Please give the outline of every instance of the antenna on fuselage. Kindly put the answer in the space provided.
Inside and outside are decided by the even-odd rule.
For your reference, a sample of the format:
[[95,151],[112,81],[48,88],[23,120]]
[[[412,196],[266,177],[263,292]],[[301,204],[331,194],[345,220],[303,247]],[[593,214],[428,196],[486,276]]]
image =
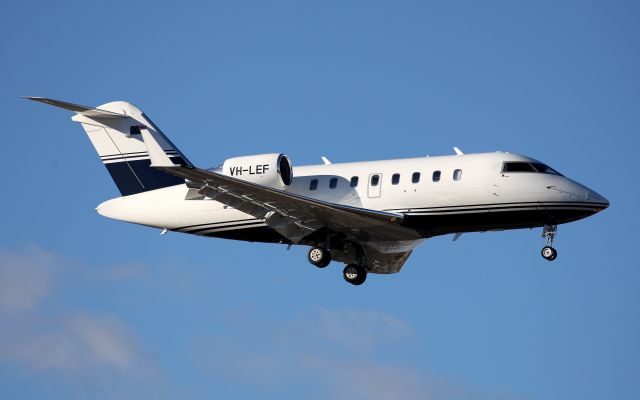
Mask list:
[[454,152],[455,150],[456,155],[463,155],[464,153],[457,147],[453,147]]

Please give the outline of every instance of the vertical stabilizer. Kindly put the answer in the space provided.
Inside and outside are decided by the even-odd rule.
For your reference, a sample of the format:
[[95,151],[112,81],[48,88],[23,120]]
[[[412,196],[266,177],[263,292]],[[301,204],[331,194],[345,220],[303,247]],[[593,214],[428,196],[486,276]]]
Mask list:
[[143,130],[149,132],[158,142],[160,148],[176,165],[193,166],[186,158],[143,112],[131,103],[119,101],[109,103],[93,108],[55,100],[37,97],[28,97],[28,99],[41,102],[76,112],[72,120],[81,124],[109,173],[123,196],[176,185],[185,183],[183,179],[171,175],[150,166],[151,162],[147,148],[144,143],[142,135]]

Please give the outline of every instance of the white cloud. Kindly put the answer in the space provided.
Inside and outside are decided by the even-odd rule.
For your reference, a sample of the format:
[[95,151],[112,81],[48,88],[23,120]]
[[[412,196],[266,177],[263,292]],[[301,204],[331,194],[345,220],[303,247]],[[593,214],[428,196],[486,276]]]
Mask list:
[[[204,372],[238,387],[250,385],[279,393],[283,391],[305,398],[339,398],[378,400],[391,399],[422,399],[491,398],[436,377],[429,376],[407,361],[407,354],[395,354],[412,348],[412,342],[419,342],[415,332],[407,322],[389,313],[371,309],[335,309],[320,307],[300,310],[296,316],[276,318],[243,305],[211,321],[226,327],[215,336],[197,339],[190,343],[198,365],[181,364],[190,374],[200,374],[198,366],[204,366]],[[104,312],[95,313],[96,307],[66,296],[68,289],[77,290],[79,286],[83,297],[89,291],[99,295],[87,298],[90,302],[103,295],[114,296],[113,289],[125,281],[138,285],[152,276],[143,265],[125,263],[113,266],[86,266],[34,247],[18,251],[0,250],[0,363],[18,368],[33,376],[45,376],[67,385],[70,392],[79,393],[81,398],[94,397],[96,387],[102,388],[108,397],[186,397],[174,395],[176,388],[155,362],[141,341],[120,317]],[[153,289],[143,297],[148,299],[160,294],[166,296],[177,280],[164,280],[159,284],[142,283]],[[189,280],[184,294],[197,288]],[[172,355],[172,362],[181,359]]]
[[[80,307],[61,304],[58,300],[60,294],[55,289],[55,280],[71,274],[83,281],[92,281],[78,264],[36,247],[32,247],[21,251],[10,251],[0,248],[0,360],[14,362],[34,370],[84,373],[106,368],[119,373],[138,373],[154,369],[153,364],[122,320],[110,315],[93,315]],[[130,275],[139,273],[139,267],[117,266],[106,271],[114,271],[105,275],[104,270],[97,273],[102,277],[113,275],[114,279]]]
[[[409,324],[393,315],[382,311],[362,309],[332,309],[324,307],[317,307],[303,311],[292,319],[264,321],[256,316],[245,318],[236,336],[220,336],[204,338],[194,342],[193,354],[208,372],[227,381],[235,381],[244,385],[249,384],[279,393],[283,391],[296,393],[296,397],[318,399],[412,400],[417,399],[446,400],[451,399],[480,399],[513,398],[505,395],[486,394],[435,375],[427,375],[416,367],[406,362],[406,357],[395,355],[395,350],[410,348],[417,338],[415,333]],[[259,341],[251,340],[258,335]],[[248,338],[244,331],[251,332]],[[266,325],[272,329],[265,330]]]
[[86,316],[78,316],[68,321],[68,328],[79,340],[82,346],[87,349],[96,361],[125,370],[130,369],[134,363],[138,352],[137,345],[121,321],[113,317],[98,319]]
[[91,369],[106,367],[121,372],[130,372],[145,366],[147,362],[134,339],[121,321],[113,317],[91,317],[84,314],[53,319],[34,317],[11,324],[7,324],[4,320],[2,324],[14,327],[0,331],[0,356],[23,364],[34,370],[48,370],[70,372],[81,372]]
[[419,374],[417,370],[405,366],[389,363],[378,362],[370,358],[352,359],[345,357],[330,356],[325,354],[315,354],[302,356],[300,364],[312,371],[317,376],[322,376],[327,380],[330,398],[369,399],[378,400],[389,399],[418,399],[433,398],[425,378]]
[[59,263],[58,257],[32,246],[19,254],[15,254],[0,248],[0,312],[20,312],[35,308],[43,297],[49,293],[53,285],[53,270]]
[[410,326],[405,322],[389,314],[380,311],[351,309],[335,310],[317,306],[289,321],[272,321],[273,331],[265,332],[260,343],[251,343],[239,338],[215,337],[198,344],[198,354],[202,361],[213,373],[257,385],[276,386],[287,385],[297,381],[313,381],[312,386],[324,388],[318,393],[307,393],[302,397],[368,399],[421,399],[427,388],[418,371],[408,366],[382,362],[375,359],[375,350],[381,346],[390,346],[403,341],[412,340],[414,335]]
[[409,324],[387,313],[375,310],[363,310],[351,309],[335,310],[319,307],[311,313],[311,320],[306,321],[318,334],[333,342],[354,352],[371,351],[375,345],[410,338],[413,333]]

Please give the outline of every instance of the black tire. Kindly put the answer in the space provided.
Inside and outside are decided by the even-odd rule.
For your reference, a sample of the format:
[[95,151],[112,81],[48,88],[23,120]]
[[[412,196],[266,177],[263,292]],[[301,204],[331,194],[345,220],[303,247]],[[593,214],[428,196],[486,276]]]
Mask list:
[[541,253],[542,257],[549,261],[554,261],[557,257],[557,250],[550,246],[545,246],[541,251]]
[[365,268],[359,265],[355,264],[348,264],[343,271],[343,276],[346,281],[351,284],[356,285],[360,285],[366,281],[367,272]]
[[319,247],[312,247],[309,251],[307,255],[308,261],[315,266],[319,268],[323,268],[329,265],[331,261],[331,253],[327,250],[323,248]]

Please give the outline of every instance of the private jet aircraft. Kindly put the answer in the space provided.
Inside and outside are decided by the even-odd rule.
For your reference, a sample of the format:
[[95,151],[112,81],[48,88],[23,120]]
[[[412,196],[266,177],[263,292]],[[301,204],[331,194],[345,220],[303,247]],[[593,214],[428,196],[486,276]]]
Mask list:
[[324,157],[321,165],[293,167],[288,156],[277,153],[230,158],[218,167],[207,169],[195,167],[142,111],[128,102],[116,101],[94,108],[41,97],[25,98],[76,112],[71,119],[81,124],[122,195],[98,205],[98,214],[114,219],[172,231],[204,236],[249,241],[311,246],[307,257],[311,264],[323,269],[333,260],[346,264],[343,272],[344,280],[355,285],[363,284],[368,273],[387,274],[399,272],[415,247],[425,239],[439,235],[454,234],[454,241],[463,233],[541,227],[546,243],[541,252],[545,260],[555,260],[558,252],[552,247],[557,225],[588,217],[608,207],[609,202],[594,191],[564,176],[547,165],[529,157],[502,152],[465,154],[455,147],[456,155],[380,161],[333,164]]

